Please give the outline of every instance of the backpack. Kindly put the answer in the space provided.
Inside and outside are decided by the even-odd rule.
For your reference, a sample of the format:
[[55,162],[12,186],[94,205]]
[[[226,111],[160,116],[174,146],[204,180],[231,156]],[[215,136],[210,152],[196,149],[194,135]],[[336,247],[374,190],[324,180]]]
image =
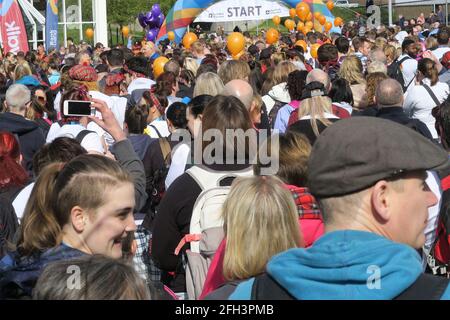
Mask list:
[[412,58],[408,56],[407,56],[398,61],[398,58],[388,66],[387,71],[388,76],[393,79],[397,80],[402,86],[403,90],[405,93],[407,89],[414,79],[414,77],[405,87],[405,82],[401,68],[402,63],[407,60]]
[[441,181],[442,192],[441,205],[436,233],[436,238],[427,256],[427,271],[435,275],[441,276],[449,278],[450,276],[450,270],[449,266],[450,262],[450,223],[449,219],[450,203],[450,174],[443,179]]
[[278,112],[286,103],[277,100],[273,100],[276,102],[270,111],[268,116],[269,120],[270,128],[273,129],[276,121],[276,118],[278,114]]
[[150,182],[150,186],[151,194],[149,194],[149,213],[156,214],[156,208],[159,204],[165,192],[165,180],[169,170],[171,162],[171,146],[167,137],[162,137],[158,139],[159,144],[162,154],[164,162],[163,166],[154,172]]
[[[437,277],[427,274],[421,274],[412,285],[395,298],[393,300],[439,300],[446,290],[449,284],[449,280]],[[251,300],[297,300],[267,273],[264,273],[254,278],[251,294]]]
[[194,166],[186,171],[197,183],[201,187],[202,191],[195,202],[190,223],[190,233],[183,237],[175,250],[175,255],[178,255],[185,244],[190,241],[190,249],[186,250],[186,286],[189,300],[198,299],[202,292],[208,269],[215,253],[224,237],[222,210],[222,206],[226,199],[229,192],[232,181],[237,177],[249,177],[253,175],[253,168],[238,172],[214,172],[199,166]]

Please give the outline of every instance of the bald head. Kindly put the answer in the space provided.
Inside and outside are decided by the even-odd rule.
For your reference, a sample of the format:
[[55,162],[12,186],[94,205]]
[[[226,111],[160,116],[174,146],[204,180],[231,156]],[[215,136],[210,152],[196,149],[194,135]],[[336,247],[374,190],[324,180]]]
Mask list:
[[375,97],[377,105],[382,108],[387,107],[397,107],[403,105],[403,92],[401,84],[397,81],[393,79],[386,79],[381,81],[376,89],[376,93]]
[[319,69],[315,69],[308,73],[306,80],[307,85],[308,84],[312,82],[319,82],[323,84],[327,92],[330,90],[331,86],[329,75],[325,72]]
[[249,110],[251,106],[253,98],[253,90],[249,83],[243,80],[235,79],[237,80],[232,80],[227,83],[224,88],[222,95],[229,96],[233,96],[239,99],[246,107]]

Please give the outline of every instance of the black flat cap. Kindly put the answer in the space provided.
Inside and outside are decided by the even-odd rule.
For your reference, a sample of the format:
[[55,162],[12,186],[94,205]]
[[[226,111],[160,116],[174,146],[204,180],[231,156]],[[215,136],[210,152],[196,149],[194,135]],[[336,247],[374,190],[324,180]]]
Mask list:
[[312,194],[319,198],[340,196],[356,192],[371,187],[378,181],[392,177],[400,173],[421,170],[437,170],[448,169],[449,163],[449,157],[445,150],[408,127],[401,125],[389,120],[371,117],[355,117],[347,119],[340,120],[323,131],[314,144],[308,164],[308,175],[309,187]]

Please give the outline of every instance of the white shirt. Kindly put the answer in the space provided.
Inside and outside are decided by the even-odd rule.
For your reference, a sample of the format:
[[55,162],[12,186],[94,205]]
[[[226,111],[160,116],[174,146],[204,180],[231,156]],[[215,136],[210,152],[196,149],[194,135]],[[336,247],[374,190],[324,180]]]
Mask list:
[[[405,60],[401,65],[400,67],[402,72],[405,87],[409,84],[410,84],[407,90],[408,91],[410,91],[414,85],[413,77],[414,78],[415,77],[417,70],[418,62],[414,59],[410,57],[410,59]],[[402,60],[405,57],[409,56],[405,54],[402,54],[398,59],[398,61]]]
[[185,171],[186,165],[190,156],[191,150],[189,145],[185,143],[181,143],[176,146],[172,152],[171,163],[165,182],[166,190],[167,190],[174,180],[181,176]]
[[21,190],[14,200],[12,204],[14,208],[17,217],[20,223],[21,220],[23,216],[25,209],[26,206],[31,194],[33,188],[35,183],[33,183],[35,182],[31,183]]
[[152,138],[158,138],[160,137],[156,131],[152,126],[156,127],[156,128],[161,136],[162,137],[166,137],[170,135],[169,128],[168,130],[167,122],[164,120],[159,120],[157,119],[150,123],[147,127],[148,131],[149,131],[148,135]]
[[445,47],[440,47],[432,51],[432,52],[436,57],[439,60],[441,60],[445,53],[448,53],[446,52],[450,51],[450,47],[443,46]]
[[[88,130],[95,131],[94,128],[95,123],[90,122],[86,128],[79,124],[66,124],[61,127],[58,123],[53,123],[51,127],[47,136],[46,142],[51,143],[55,139],[59,137],[67,137],[75,139],[78,134],[82,131],[87,129]],[[87,134],[81,142],[81,146],[89,152],[96,152],[103,153],[105,152],[100,136],[95,132]]]
[[440,180],[436,173],[432,171],[427,171],[427,177],[426,182],[432,192],[434,193],[438,200],[437,204],[433,206],[428,208],[428,216],[427,225],[424,232],[426,240],[423,249],[423,264],[425,269],[427,263],[426,256],[431,249],[435,241],[436,237],[436,229],[438,225],[440,205],[441,205],[442,191],[440,187]]
[[[437,105],[424,87],[420,85],[416,85],[411,88],[406,96],[403,108],[408,116],[412,118],[418,119],[426,124],[434,139],[439,138],[435,128],[435,119],[431,113],[432,109]],[[441,104],[448,96],[450,91],[447,83],[438,82],[432,87],[429,79],[425,78],[422,82],[428,85]]]

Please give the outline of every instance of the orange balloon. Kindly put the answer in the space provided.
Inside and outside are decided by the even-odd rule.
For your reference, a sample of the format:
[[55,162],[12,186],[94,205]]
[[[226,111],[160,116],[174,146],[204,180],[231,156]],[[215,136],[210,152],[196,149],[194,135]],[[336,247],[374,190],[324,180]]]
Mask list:
[[294,30],[295,28],[295,22],[293,20],[289,19],[288,18],[285,22],[285,27],[289,30]]
[[238,53],[234,55],[232,55],[232,57],[234,60],[238,60],[242,57],[245,52],[243,49],[242,51],[241,51]]
[[315,12],[314,13],[314,17],[315,19],[319,19],[319,18],[321,15],[322,14],[318,11],[317,11]]
[[272,44],[277,42],[279,38],[279,33],[276,29],[272,28],[271,28],[267,31],[266,36],[266,41],[268,44]]
[[297,3],[296,10],[297,16],[303,21],[305,21],[307,18],[310,12],[310,10],[309,5],[303,2],[302,2],[298,4]]
[[153,63],[153,73],[155,78],[156,78],[164,72],[164,66],[169,60],[169,59],[163,56],[159,56],[161,57],[156,58]]
[[192,43],[198,40],[198,38],[196,34],[192,32],[189,32],[184,35],[182,43],[185,48],[190,49]]
[[302,31],[304,27],[304,23],[300,21],[299,21],[297,25],[297,31]]
[[94,35],[94,30],[92,28],[88,28],[87,30],[86,28],[85,34],[87,38],[92,39]]
[[326,23],[326,19],[325,16],[321,15],[318,20],[321,25],[324,25]]
[[328,32],[332,27],[332,23],[328,21],[327,21],[324,26],[325,31]]
[[245,39],[242,33],[236,32],[232,32],[227,38],[227,47],[229,51],[233,56],[236,55],[242,51],[245,47]]
[[317,44],[312,44],[311,47],[310,53],[313,58],[316,59],[318,55],[317,56],[318,49],[320,46],[320,45],[316,43]]
[[303,40],[298,40],[295,44],[295,46],[299,46],[302,47],[304,52],[307,52],[307,43]]
[[167,35],[168,35],[168,39],[171,41],[174,41],[175,39],[175,33],[173,31],[169,31]]
[[275,25],[279,25],[281,21],[281,18],[278,16],[274,16],[272,19],[272,20]]
[[342,25],[343,23],[343,19],[339,17],[336,17],[334,21],[334,25],[337,27]]
[[305,27],[310,28],[308,29],[312,29],[314,25],[312,21],[308,21],[305,23]]
[[124,37],[128,37],[129,33],[129,31],[130,31],[128,26],[124,26],[122,29],[122,33]]
[[331,11],[334,7],[334,5],[333,1],[329,0],[326,4],[327,8]]
[[309,33],[310,31],[311,33],[311,28],[310,28],[306,26],[303,28],[303,34],[305,34],[305,35]]
[[310,12],[307,17],[306,20],[308,21],[312,21],[313,17],[312,13]]
[[289,11],[289,14],[292,19],[294,19],[296,15],[296,10],[293,8],[292,7]]

